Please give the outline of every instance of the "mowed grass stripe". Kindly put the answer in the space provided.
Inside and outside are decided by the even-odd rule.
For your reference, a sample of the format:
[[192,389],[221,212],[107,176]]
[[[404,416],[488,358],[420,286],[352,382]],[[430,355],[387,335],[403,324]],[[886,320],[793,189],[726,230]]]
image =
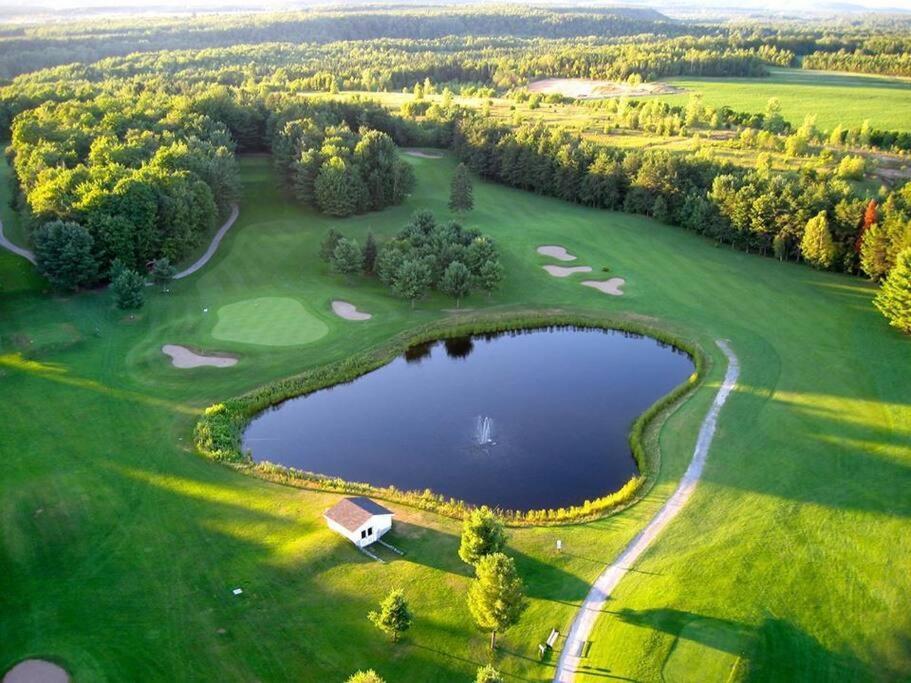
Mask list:
[[[817,115],[817,126],[828,131],[840,124],[845,127],[858,127],[867,119],[875,129],[911,131],[911,81],[902,79],[823,72],[772,68],[767,78],[669,78],[668,83],[691,92],[702,92],[704,104],[715,107],[728,106],[737,111],[763,112],[769,99],[776,96],[781,102],[783,117],[798,127],[807,115]],[[659,96],[664,101],[678,105],[685,105],[691,95],[687,93]]]

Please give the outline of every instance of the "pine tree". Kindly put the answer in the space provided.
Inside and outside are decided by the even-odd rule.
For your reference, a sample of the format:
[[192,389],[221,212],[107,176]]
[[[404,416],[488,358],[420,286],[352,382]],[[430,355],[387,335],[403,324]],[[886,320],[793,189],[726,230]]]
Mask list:
[[320,246],[320,259],[328,263],[331,263],[336,246],[343,236],[339,231],[332,227],[326,234],[323,239]]
[[475,565],[486,555],[499,552],[504,548],[507,539],[503,524],[495,514],[486,506],[482,506],[471,511],[463,522],[459,551],[459,557],[468,564]]
[[359,671],[352,675],[345,683],[385,683],[384,679],[379,676],[373,669],[363,671]]
[[447,267],[443,273],[439,285],[440,291],[456,299],[457,307],[460,308],[461,299],[469,294],[471,288],[472,278],[469,269],[462,263],[458,261],[453,261]]
[[451,211],[460,213],[470,211],[473,207],[473,190],[472,183],[467,166],[463,163],[460,163],[455,170],[452,180],[449,207]]
[[513,560],[502,553],[495,553],[481,557],[476,567],[476,576],[469,588],[468,597],[468,607],[479,628],[491,631],[491,650],[496,648],[496,634],[505,630],[516,623],[526,607],[523,583],[517,573]]
[[372,274],[375,268],[378,251],[378,247],[372,232],[368,232],[368,233],[363,250],[363,269],[365,273]]
[[338,242],[333,252],[332,259],[332,268],[337,272],[349,276],[361,271],[363,267],[364,259],[362,251],[357,241],[353,239],[341,238]]
[[410,628],[412,621],[412,616],[402,590],[392,590],[380,604],[379,611],[372,611],[368,614],[368,618],[378,629],[391,636],[393,642],[397,642],[402,633]]
[[432,274],[430,268],[422,261],[415,259],[403,261],[398,270],[393,282],[393,289],[400,296],[410,301],[413,309],[417,299],[421,298],[430,287]]
[[801,244],[801,254],[806,261],[820,268],[829,268],[834,263],[837,250],[832,238],[826,211],[822,211],[807,222]]
[[141,308],[144,302],[144,296],[145,280],[139,273],[131,269],[123,269],[115,278],[112,282],[111,287],[114,294],[116,307],[123,310]]
[[173,278],[176,273],[176,269],[167,257],[164,257],[153,261],[152,276],[153,281],[164,289]]
[[878,281],[885,277],[890,268],[889,254],[890,242],[888,234],[880,224],[874,223],[865,231],[861,248],[861,268],[873,281]]
[[45,224],[36,230],[33,236],[34,249],[38,269],[54,287],[74,291],[82,287],[94,283],[97,277],[98,267],[93,251],[94,241],[90,233],[79,223],[56,220]]
[[890,325],[906,333],[911,335],[911,246],[898,254],[895,264],[884,281],[880,291],[874,301],[875,306],[889,321]]

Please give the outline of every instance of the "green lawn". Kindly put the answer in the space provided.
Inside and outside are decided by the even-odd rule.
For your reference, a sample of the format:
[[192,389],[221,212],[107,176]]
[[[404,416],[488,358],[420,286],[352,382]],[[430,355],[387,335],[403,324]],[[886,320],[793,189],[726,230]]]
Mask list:
[[[318,242],[331,225],[362,242],[368,230],[389,236],[419,207],[444,213],[454,161],[407,158],[417,169],[418,187],[404,206],[345,220],[324,218],[280,197],[269,160],[256,156],[241,161],[245,190],[239,220],[212,261],[198,274],[174,283],[168,295],[149,288],[149,302],[135,318],[115,311],[105,291],[65,297],[49,295],[23,259],[0,253],[0,385],[5,402],[0,417],[0,616],[0,672],[27,655],[59,658],[79,680],[341,681],[357,668],[374,667],[390,681],[468,681],[486,657],[486,635],[474,630],[464,600],[469,574],[456,556],[458,524],[398,505],[394,542],[408,552],[383,566],[368,560],[325,528],[319,514],[338,497],[272,485],[207,462],[190,452],[191,429],[199,409],[215,401],[377,344],[412,326],[448,315],[452,302],[436,295],[413,310],[374,283],[333,276],[317,258]],[[911,401],[911,341],[890,329],[869,304],[873,288],[857,280],[714,247],[693,235],[637,217],[597,211],[479,182],[469,223],[496,236],[509,279],[493,298],[470,296],[465,307],[581,309],[641,319],[698,340],[714,360],[706,385],[649,436],[661,448],[662,474],[645,500],[619,515],[590,524],[512,531],[510,544],[532,599],[521,624],[504,635],[496,663],[517,679],[546,680],[553,662],[537,663],[536,647],[554,625],[564,632],[590,582],[659,507],[690,460],[698,429],[724,369],[713,339],[729,338],[742,363],[741,384],[724,409],[703,481],[692,500],[609,602],[589,652],[590,681],[616,676],[638,680],[714,678],[800,680],[907,677],[911,671],[908,556],[911,552]],[[624,297],[612,297],[544,273],[535,246],[560,243],[586,263],[627,279]],[[417,616],[403,643],[391,648],[366,619],[366,612],[392,587],[404,587]],[[236,354],[240,362],[231,369],[175,370],[159,349],[165,342]],[[260,300],[295,302],[300,319],[281,332],[255,329],[271,313],[230,306]],[[352,301],[375,317],[356,324],[334,317],[329,303],[336,298]],[[234,328],[246,335],[216,337],[226,306]],[[295,346],[275,345],[275,333]]]
[[[728,106],[737,111],[763,112],[770,97],[778,97],[781,103],[783,116],[795,125],[800,125],[807,114],[816,114],[818,127],[828,130],[839,124],[856,128],[867,118],[874,128],[905,131],[911,130],[911,81],[893,78],[795,69],[771,69],[771,74],[764,78],[676,78],[667,80],[670,84],[703,94],[704,103],[715,107]],[[685,104],[689,98],[689,92],[660,98],[674,104]]]

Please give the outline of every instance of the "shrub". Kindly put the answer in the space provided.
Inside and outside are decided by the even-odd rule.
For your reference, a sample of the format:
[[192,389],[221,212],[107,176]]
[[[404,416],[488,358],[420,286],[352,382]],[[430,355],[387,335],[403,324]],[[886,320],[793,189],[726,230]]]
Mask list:
[[845,155],[840,162],[836,174],[840,179],[861,180],[864,175],[866,167],[866,163],[863,157],[852,155]]

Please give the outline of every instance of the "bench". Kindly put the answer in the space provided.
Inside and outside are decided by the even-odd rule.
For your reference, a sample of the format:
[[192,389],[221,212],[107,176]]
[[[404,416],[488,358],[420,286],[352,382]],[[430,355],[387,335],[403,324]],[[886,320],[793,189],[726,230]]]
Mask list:
[[545,643],[538,644],[539,652],[542,659],[544,658],[548,650],[553,648],[560,634],[556,629],[552,629]]

